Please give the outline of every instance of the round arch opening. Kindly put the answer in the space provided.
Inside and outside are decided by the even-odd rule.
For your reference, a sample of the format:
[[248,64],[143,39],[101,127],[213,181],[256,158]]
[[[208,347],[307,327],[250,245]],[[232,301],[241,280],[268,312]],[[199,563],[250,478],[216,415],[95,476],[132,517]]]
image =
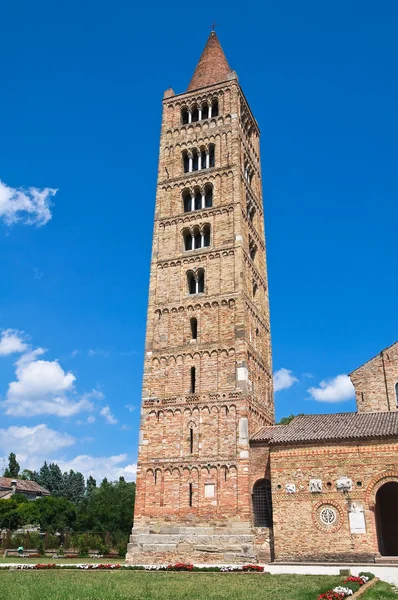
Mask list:
[[264,478],[256,481],[253,487],[252,496],[253,520],[254,527],[272,527],[272,514],[271,491],[271,485],[269,480]]
[[398,481],[390,481],[381,486],[377,492],[376,497],[376,514],[377,530],[379,551],[382,556],[398,556]]

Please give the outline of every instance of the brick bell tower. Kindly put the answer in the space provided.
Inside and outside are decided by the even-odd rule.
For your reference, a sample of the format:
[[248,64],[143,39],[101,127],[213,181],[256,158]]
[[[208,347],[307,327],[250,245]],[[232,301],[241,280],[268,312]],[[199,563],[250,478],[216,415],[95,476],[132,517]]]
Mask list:
[[235,75],[229,66],[216,34],[212,31],[186,92],[178,95],[171,88],[164,93],[149,295],[134,525],[128,549],[127,562],[136,563],[240,561],[255,557],[251,502],[252,482],[249,455],[249,437],[262,426],[274,423],[269,306],[260,162],[259,129]]

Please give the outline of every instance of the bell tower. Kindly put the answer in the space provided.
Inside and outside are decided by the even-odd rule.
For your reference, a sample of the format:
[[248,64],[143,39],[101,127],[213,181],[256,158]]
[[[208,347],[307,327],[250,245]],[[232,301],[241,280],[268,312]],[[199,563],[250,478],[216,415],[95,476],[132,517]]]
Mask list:
[[212,31],[186,92],[176,95],[171,88],[164,95],[149,293],[134,526],[126,560],[131,563],[149,562],[239,560],[253,556],[252,489],[249,455],[249,438],[260,426],[274,424],[270,326],[258,126],[238,82],[237,76],[229,66],[216,34]]

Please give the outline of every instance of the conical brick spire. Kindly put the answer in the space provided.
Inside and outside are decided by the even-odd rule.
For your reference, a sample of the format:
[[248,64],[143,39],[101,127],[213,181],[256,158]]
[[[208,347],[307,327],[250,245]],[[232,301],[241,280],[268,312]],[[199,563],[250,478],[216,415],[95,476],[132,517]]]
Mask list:
[[212,31],[207,42],[191,80],[187,91],[191,91],[200,88],[208,86],[226,80],[231,71],[226,58],[215,31]]

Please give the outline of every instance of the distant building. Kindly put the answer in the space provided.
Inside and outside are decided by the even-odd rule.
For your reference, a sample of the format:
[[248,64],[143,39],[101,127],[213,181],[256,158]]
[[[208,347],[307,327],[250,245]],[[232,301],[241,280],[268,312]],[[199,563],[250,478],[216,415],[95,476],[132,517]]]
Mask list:
[[49,491],[33,481],[9,478],[5,477],[0,477],[0,499],[9,499],[15,494],[22,494],[29,500],[35,501],[39,497],[51,495]]

